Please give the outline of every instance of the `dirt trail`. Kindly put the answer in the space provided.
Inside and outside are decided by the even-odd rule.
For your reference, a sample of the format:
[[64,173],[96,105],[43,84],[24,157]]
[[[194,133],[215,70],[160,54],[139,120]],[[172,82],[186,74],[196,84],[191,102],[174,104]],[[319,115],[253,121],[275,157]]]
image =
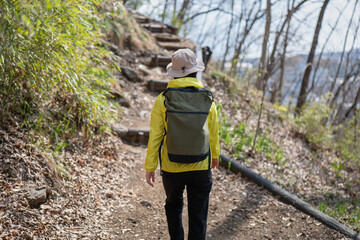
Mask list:
[[[266,191],[261,189],[254,184],[224,169],[220,168],[213,171],[213,187],[211,195],[208,222],[208,239],[222,240],[237,239],[347,239],[342,235],[329,229],[317,221],[289,206],[280,202]],[[154,189],[147,185],[145,181],[145,171],[143,166],[146,153],[146,146],[132,146],[124,144],[122,150],[124,155],[134,160],[127,170],[129,175],[120,197],[117,201],[115,209],[109,222],[109,227],[112,231],[112,237],[118,239],[169,239],[164,207],[165,196],[160,175],[156,172],[156,180]],[[120,77],[120,84],[131,104],[131,108],[125,110],[122,118],[116,123],[119,127],[145,129],[149,128],[150,113],[157,94],[149,92],[143,83],[130,83]],[[121,56],[122,64],[130,64],[133,69],[139,68],[138,63],[147,64],[148,60],[135,52],[123,52]],[[143,81],[154,80],[168,80],[167,76],[159,68],[155,69],[148,69],[147,73],[142,75]],[[215,92],[215,101],[229,102],[228,96],[223,93]],[[187,209],[185,204],[183,216],[185,232],[187,232]],[[138,15],[138,22],[150,24],[151,20]],[[161,55],[170,56],[169,52],[164,51]],[[163,26],[161,31],[166,30],[167,26]],[[161,42],[157,34],[156,39]]]
[[[25,198],[26,186],[30,184],[26,177],[32,176],[34,183],[52,186],[42,174],[50,171],[44,161],[46,155],[40,158],[41,154],[24,149],[27,140],[17,131],[7,131],[19,134],[5,137],[4,148],[0,148],[0,155],[8,156],[11,166],[17,169],[28,167],[29,173],[20,178],[10,177],[0,172],[0,239],[42,239],[113,239],[130,240],[169,239],[164,208],[165,196],[159,172],[156,173],[156,181],[154,189],[147,185],[144,178],[145,172],[143,165],[147,146],[134,146],[126,144],[113,135],[101,136],[88,141],[80,134],[73,144],[79,146],[79,150],[66,149],[56,158],[68,168],[63,170],[68,179],[63,179],[64,191],[59,193],[55,191],[46,203],[37,208],[29,208]],[[261,189],[254,184],[220,167],[213,171],[213,187],[211,195],[208,222],[208,239],[220,240],[245,239],[346,239],[344,236],[328,228],[293,208],[280,202],[266,191]],[[150,93],[142,83],[128,83],[128,96],[132,107],[123,110],[123,114],[116,124],[120,127],[143,128],[148,126],[151,110],[156,94]],[[184,229],[187,230],[186,203],[184,213]],[[26,153],[22,159],[19,153]]]
[[[35,147],[30,145],[25,133],[17,123],[0,126],[1,147],[0,154],[6,161],[1,162],[0,181],[0,239],[113,239],[130,240],[169,239],[164,207],[165,196],[159,171],[156,175],[155,188],[148,186],[145,181],[145,171],[143,166],[146,152],[146,146],[131,146],[112,135],[98,136],[91,140],[81,133],[70,142],[70,146],[53,159],[62,178],[54,182],[58,174],[49,163],[52,157],[38,151]],[[328,228],[293,208],[280,202],[266,191],[261,189],[254,184],[220,167],[213,171],[213,187],[211,195],[208,222],[208,239],[220,240],[247,239],[347,239],[342,235]],[[131,83],[119,73],[118,80],[119,84],[118,88],[130,104],[131,108],[121,108],[122,114],[114,125],[120,128],[136,128],[145,129],[149,127],[151,109],[157,94],[150,92],[142,82]],[[25,197],[27,188],[32,185],[43,185],[52,186],[54,190],[46,203],[37,208],[30,208]],[[130,66],[139,72],[140,64],[149,65],[151,54],[141,51],[120,50],[118,56],[120,65]],[[159,68],[145,70],[141,80],[168,80]],[[184,228],[187,233],[187,210],[185,203],[184,216]],[[215,92],[215,101],[219,100],[220,92]],[[224,102],[231,102],[223,93]],[[10,170],[19,169],[19,173]],[[77,147],[75,152],[71,146]],[[238,112],[231,115],[236,117]]]
[[[254,184],[224,169],[220,168],[213,171],[213,186],[210,202],[207,239],[223,240],[238,239],[347,239],[342,235],[326,227],[317,221],[289,206],[280,202],[266,191],[261,189]],[[123,151],[130,158],[136,161],[128,171],[130,175],[122,196],[116,205],[116,209],[113,213],[110,221],[113,237],[117,239],[169,239],[164,208],[165,195],[160,175],[156,173],[155,188],[148,186],[145,181],[145,172],[143,165],[146,153],[146,146],[136,146],[124,145]],[[135,87],[139,92],[132,93],[147,101],[134,105],[127,113],[132,117],[126,122],[122,122],[121,125],[131,122],[131,128],[144,128],[149,122],[151,108],[157,94],[149,93],[145,88]],[[186,203],[183,214],[185,232],[187,232]],[[140,114],[139,108],[149,114]]]

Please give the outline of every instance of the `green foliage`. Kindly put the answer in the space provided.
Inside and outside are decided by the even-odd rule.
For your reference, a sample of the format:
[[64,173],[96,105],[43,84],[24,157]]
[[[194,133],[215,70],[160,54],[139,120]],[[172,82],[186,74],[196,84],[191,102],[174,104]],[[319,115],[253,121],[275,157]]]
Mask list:
[[336,148],[340,153],[342,158],[347,161],[352,161],[358,164],[359,166],[360,162],[360,126],[359,120],[360,118],[360,113],[358,113],[353,119],[343,124],[338,128],[340,128],[336,143]]
[[268,138],[266,134],[262,133],[261,133],[255,145],[255,150],[262,152],[262,154],[264,154],[266,158],[280,164],[285,164],[287,160],[284,156],[283,151],[276,143],[269,138]]
[[340,220],[340,221],[345,222],[349,224],[351,228],[358,229],[360,228],[360,199],[342,199],[338,200],[326,200],[318,204],[317,208],[321,211],[330,216]]
[[210,76],[216,80],[216,81],[224,83],[224,86],[227,88],[228,92],[233,93],[237,91],[238,89],[238,87],[236,83],[233,78],[232,78],[227,74],[225,72],[219,71],[213,71],[215,72],[211,72]]
[[359,145],[360,127],[359,121],[360,117],[360,112],[349,121],[336,126],[333,126],[326,121],[330,118],[331,111],[330,107],[325,102],[326,102],[324,98],[322,101],[313,103],[306,104],[301,115],[296,120],[301,132],[302,130],[310,143],[317,147],[324,148],[330,148],[334,149],[339,153],[340,163],[333,164],[333,168],[338,171],[345,169],[344,163],[345,162],[359,166],[360,162],[360,143]]
[[[252,143],[255,135],[255,131],[251,131],[244,123],[240,123],[238,126],[232,127],[225,116],[221,112],[221,107],[220,103],[217,107],[220,114],[220,123],[219,132],[220,138],[223,142],[226,147],[233,150],[236,156],[240,157],[243,152],[251,148]],[[255,145],[255,150],[260,153],[264,155],[267,159],[275,162],[280,164],[284,164],[287,161],[285,157],[281,148],[264,133],[260,133],[257,141]]]
[[173,15],[172,15],[170,23],[171,25],[179,29],[183,26],[183,24],[181,20],[182,19],[177,18],[177,14]]
[[277,111],[282,118],[287,118],[289,111],[290,110],[286,107],[282,105],[278,102],[276,102],[275,104],[274,102],[274,106],[273,104],[275,110],[277,110]]
[[341,171],[345,169],[345,168],[344,164],[339,161],[337,161],[331,164],[331,166],[337,171],[336,174],[337,177],[341,177]]
[[96,129],[108,116],[106,109],[106,98],[110,76],[108,64],[103,60],[108,54],[107,50],[101,47],[101,19],[97,10],[100,6],[100,1],[95,0],[81,1],[37,0],[33,1],[19,0],[0,1],[0,102],[4,113],[21,116],[23,120],[23,125],[40,130],[44,130],[52,134],[54,139],[60,144],[60,139],[80,128],[89,133],[90,129]]
[[231,81],[231,77],[227,74],[221,71],[213,71],[215,72],[211,72],[210,76],[216,79],[216,80],[223,81]]
[[314,144],[316,146],[320,146],[331,147],[332,141],[332,125],[326,122],[331,113],[331,110],[327,104],[325,104],[325,99],[319,102],[307,103],[304,108],[301,115],[296,119],[296,123],[297,123],[301,131],[303,131],[310,143]]
[[121,3],[117,2],[109,6],[104,13],[104,21],[103,25],[106,29],[105,33],[109,41],[113,43],[117,46],[121,48],[136,49],[142,48],[154,51],[156,51],[156,45],[152,37],[145,31],[141,27],[137,22],[133,16],[127,12],[126,8],[121,4]]

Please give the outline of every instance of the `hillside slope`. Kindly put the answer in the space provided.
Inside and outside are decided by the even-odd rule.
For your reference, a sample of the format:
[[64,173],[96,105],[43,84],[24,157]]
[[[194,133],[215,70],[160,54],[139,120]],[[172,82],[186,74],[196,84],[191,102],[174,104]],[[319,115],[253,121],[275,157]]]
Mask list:
[[[143,165],[147,144],[138,139],[134,140],[121,139],[111,132],[89,138],[84,132],[80,132],[70,140],[68,146],[55,154],[41,152],[36,146],[32,145],[26,129],[21,128],[20,120],[9,117],[0,127],[0,239],[66,239],[70,238],[97,239],[168,239],[164,208],[165,197],[160,177],[157,171],[155,188],[149,187],[145,182]],[[349,192],[342,178],[336,178],[336,173],[327,165],[320,161],[323,156],[333,157],[332,153],[319,153],[318,157],[313,156],[314,152],[299,133],[293,131],[290,123],[280,117],[270,104],[266,104],[265,117],[262,121],[263,141],[272,143],[259,145],[258,153],[253,156],[246,155],[249,146],[244,144],[240,155],[235,153],[240,151],[235,145],[240,136],[230,134],[236,127],[243,124],[247,132],[242,135],[249,137],[255,126],[259,95],[252,90],[236,90],[230,82],[218,77],[210,67],[206,71],[203,77],[204,84],[213,91],[216,102],[221,104],[221,124],[223,137],[230,133],[229,140],[222,139],[222,150],[242,160],[244,164],[300,196],[305,196],[315,201],[329,192],[336,196],[351,197],[358,197],[359,191],[353,189]],[[344,236],[326,227],[291,207],[282,203],[254,184],[224,169],[215,169],[213,173],[214,184],[211,196],[208,225],[208,239],[346,239]],[[112,49],[117,57],[117,63],[122,69],[129,68],[137,77],[131,78],[123,72],[117,74],[117,81],[113,83],[114,102],[119,102],[120,118],[109,124],[120,130],[132,128],[144,129],[148,128],[151,109],[157,93],[149,90],[148,81],[153,80],[165,81],[170,79],[160,67],[150,68],[153,53],[168,55],[172,53],[156,46],[144,48],[134,40],[119,44],[112,42]],[[31,207],[28,198],[28,192],[37,191],[43,186],[47,187],[45,203]],[[267,157],[263,146],[270,146],[267,150],[278,152],[275,146],[281,146],[283,158]],[[338,188],[333,186],[340,183],[344,184]]]

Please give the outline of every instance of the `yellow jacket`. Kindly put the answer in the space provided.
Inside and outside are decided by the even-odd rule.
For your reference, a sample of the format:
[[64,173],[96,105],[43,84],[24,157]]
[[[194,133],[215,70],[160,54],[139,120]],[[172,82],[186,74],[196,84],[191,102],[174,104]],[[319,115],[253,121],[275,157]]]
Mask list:
[[[158,158],[159,148],[163,138],[164,130],[168,128],[165,123],[165,115],[166,109],[164,105],[165,98],[161,93],[156,99],[154,106],[151,113],[150,128],[150,132],[146,157],[145,162],[145,170],[148,172],[153,172],[156,170],[158,163]],[[180,172],[204,170],[209,169],[209,161],[208,157],[204,160],[196,163],[177,163],[169,161],[166,143],[166,135],[165,137],[161,154],[161,166],[163,171],[170,172]],[[209,140],[211,152],[211,158],[219,158],[220,150],[218,132],[218,121],[215,103],[212,103],[207,119],[209,131]],[[182,78],[171,80],[168,84],[167,88],[173,88],[188,87],[192,86],[198,88],[204,88],[203,84],[194,78]]]

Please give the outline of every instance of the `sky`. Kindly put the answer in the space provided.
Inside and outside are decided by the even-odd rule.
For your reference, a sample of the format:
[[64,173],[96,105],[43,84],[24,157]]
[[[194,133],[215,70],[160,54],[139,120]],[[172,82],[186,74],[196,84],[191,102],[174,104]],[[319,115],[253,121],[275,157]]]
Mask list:
[[[325,51],[332,52],[337,52],[342,51],[347,28],[355,5],[356,0],[330,0],[329,4],[326,10],[320,35],[317,50],[320,51],[325,45]],[[214,49],[213,57],[219,58],[224,54],[225,44],[223,37],[226,33],[226,29],[230,21],[230,17],[222,17],[220,20],[216,17],[218,13],[215,12],[199,17],[190,23],[185,35],[183,30],[180,35],[185,36],[200,44],[203,46],[208,45]],[[297,33],[293,42],[289,47],[289,55],[306,54],[309,52],[319,12],[323,1],[315,0],[311,0],[301,8],[301,11],[297,12],[292,22],[291,26],[293,30],[297,29]],[[253,39],[254,43],[245,56],[251,58],[260,56],[262,37],[264,30],[265,23],[265,19],[254,26]],[[156,18],[162,12],[164,1],[157,0],[153,0],[139,9],[140,13]],[[271,29],[271,36],[273,37],[279,22],[280,16],[285,12],[281,9],[286,9],[287,0],[280,0],[272,10],[272,17],[273,21]],[[347,38],[347,45],[346,50],[349,50],[354,40],[354,35],[356,23],[360,22],[360,3],[357,3],[351,28]],[[216,7],[219,2],[216,0],[206,0],[202,1],[193,1],[194,5],[191,11],[202,11]],[[339,20],[337,26],[327,42],[328,36],[336,22],[340,12],[344,12]],[[360,48],[360,33],[355,41],[354,48]],[[207,31],[208,37],[203,38],[199,37],[204,35]],[[264,0],[261,7],[265,7],[265,2]],[[235,11],[240,11],[240,5]],[[225,2],[229,7],[230,1]],[[272,42],[270,38],[270,47]],[[169,1],[171,5],[172,0]]]

